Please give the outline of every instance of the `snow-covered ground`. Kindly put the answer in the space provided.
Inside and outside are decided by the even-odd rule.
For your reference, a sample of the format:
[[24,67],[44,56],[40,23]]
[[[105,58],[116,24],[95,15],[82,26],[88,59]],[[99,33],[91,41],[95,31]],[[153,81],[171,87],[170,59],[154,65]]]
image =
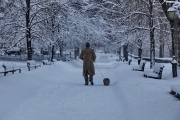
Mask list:
[[[180,120],[180,101],[169,93],[172,85],[180,85],[180,81],[179,78],[172,78],[171,71],[171,63],[164,63],[165,67],[163,71],[163,75],[161,80],[143,77],[143,72],[137,71],[133,71],[132,67],[137,64],[137,60],[133,60],[131,65],[125,62],[118,62],[114,61],[119,57],[115,55],[105,54],[97,53],[97,60],[95,64],[96,75],[94,77],[95,86],[85,86],[82,74],[82,61],[76,60],[65,62],[59,61],[52,65],[47,65],[28,71],[25,62],[15,62],[22,67],[22,73],[16,72],[14,75],[10,73],[6,76],[0,75],[0,120]],[[110,86],[104,86],[103,84],[103,77],[110,79]],[[147,62],[145,68],[147,71],[149,68],[149,62]],[[178,75],[180,75],[180,71],[178,68]],[[1,64],[5,61],[1,61],[0,64]]]

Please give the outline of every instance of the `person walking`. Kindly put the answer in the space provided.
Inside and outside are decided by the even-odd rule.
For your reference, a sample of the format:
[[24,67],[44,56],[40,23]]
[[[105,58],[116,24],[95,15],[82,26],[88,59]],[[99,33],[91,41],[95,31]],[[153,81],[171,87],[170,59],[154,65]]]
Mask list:
[[90,44],[88,41],[85,46],[87,47],[83,49],[82,49],[79,57],[82,61],[83,59],[83,74],[85,82],[85,85],[88,85],[90,81],[91,85],[94,85],[93,79],[93,75],[95,75],[94,63],[92,62],[95,62],[96,58],[96,53],[95,55],[94,49],[90,48]]

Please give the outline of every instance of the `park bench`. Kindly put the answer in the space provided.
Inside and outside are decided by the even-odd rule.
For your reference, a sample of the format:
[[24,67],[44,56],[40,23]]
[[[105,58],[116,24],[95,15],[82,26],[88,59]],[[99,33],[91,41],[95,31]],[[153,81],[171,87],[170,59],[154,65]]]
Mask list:
[[174,95],[174,96],[180,100],[180,85],[173,85],[172,87],[171,85],[171,90],[170,94]]
[[28,60],[27,63],[28,71],[30,71],[30,68],[35,68],[36,70],[37,67],[41,67],[41,64],[36,63],[36,61],[34,60]]
[[52,59],[52,63],[58,62],[57,61],[57,59]]
[[140,65],[136,66],[133,66],[133,70],[136,71],[144,71],[145,66],[146,62],[145,60],[141,60]]
[[66,57],[65,61],[72,61],[73,59],[73,57]]
[[51,65],[53,63],[50,61],[46,60],[42,60],[43,65]]
[[131,58],[129,61],[128,59],[128,64],[130,65],[132,61]]
[[145,71],[144,73],[144,77],[154,78],[157,79],[161,79],[162,78],[162,74],[164,66],[164,65],[159,64],[155,64],[153,67],[153,71]]
[[17,67],[15,63],[3,63],[2,66],[4,69],[5,70],[1,70],[0,73],[3,73],[5,77],[7,73],[12,72],[10,73],[14,74],[14,72],[19,71],[19,73],[21,73],[21,69],[18,65]]

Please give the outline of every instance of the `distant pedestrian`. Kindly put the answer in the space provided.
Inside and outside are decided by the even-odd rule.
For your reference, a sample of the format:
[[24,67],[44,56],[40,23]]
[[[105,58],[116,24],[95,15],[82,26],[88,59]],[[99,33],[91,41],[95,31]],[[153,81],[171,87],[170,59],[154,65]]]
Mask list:
[[88,41],[86,44],[86,48],[82,49],[82,50],[79,57],[82,61],[83,59],[83,74],[85,81],[85,85],[89,85],[88,84],[90,80],[91,85],[94,85],[93,79],[93,75],[95,75],[94,63],[92,62],[95,62],[96,58],[96,53],[95,55],[94,49],[90,48],[90,44]]

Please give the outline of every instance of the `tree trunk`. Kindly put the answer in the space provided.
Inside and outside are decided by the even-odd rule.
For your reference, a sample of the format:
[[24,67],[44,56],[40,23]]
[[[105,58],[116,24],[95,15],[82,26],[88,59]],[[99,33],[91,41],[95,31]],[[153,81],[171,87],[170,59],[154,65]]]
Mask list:
[[27,49],[27,60],[32,60],[32,54],[31,39],[31,35],[30,20],[30,0],[26,0],[27,11],[26,12],[26,35]]
[[127,60],[128,62],[128,45],[126,44],[124,45],[123,46],[123,54],[126,62]]
[[60,48],[60,57],[62,57],[62,48]]
[[161,44],[159,47],[159,57],[162,58],[164,57],[164,44]]
[[179,19],[177,16],[174,21],[174,41],[175,45],[174,43],[175,52],[175,56],[178,63],[179,65],[180,63],[180,40],[179,35],[180,33],[179,29],[180,25]]
[[154,64],[155,66],[155,44],[154,35],[153,20],[153,2],[150,0],[149,1],[149,6],[150,4],[149,13],[150,13],[149,22],[150,36],[150,70]]
[[[54,39],[55,35],[54,37],[55,33],[55,17],[53,9],[54,11],[54,2],[52,5],[52,14],[51,18],[52,26],[52,40],[54,43]],[[52,49],[51,54],[52,52],[50,60],[52,61],[52,60],[54,56],[53,52],[54,50],[54,45],[52,45],[51,51]],[[53,42],[52,44],[54,44]]]
[[51,56],[51,60],[53,63],[54,53],[54,45],[52,45],[52,49],[51,53],[52,51]]
[[169,7],[167,6],[166,2],[163,1],[165,0],[160,0],[158,1],[162,4],[162,8],[167,18],[167,11]]
[[74,49],[74,58],[77,59],[77,57],[79,54],[79,47],[76,46]]
[[119,48],[119,61],[122,61],[121,56],[121,45]]
[[[160,31],[162,30],[158,31],[160,32],[159,35],[160,33],[159,39],[160,43],[159,50],[159,58],[163,58],[164,56],[164,43],[163,32]],[[164,29],[163,28],[163,25],[161,23],[160,25],[160,29]],[[162,22],[164,22],[160,20],[162,19],[159,19],[159,22]]]

